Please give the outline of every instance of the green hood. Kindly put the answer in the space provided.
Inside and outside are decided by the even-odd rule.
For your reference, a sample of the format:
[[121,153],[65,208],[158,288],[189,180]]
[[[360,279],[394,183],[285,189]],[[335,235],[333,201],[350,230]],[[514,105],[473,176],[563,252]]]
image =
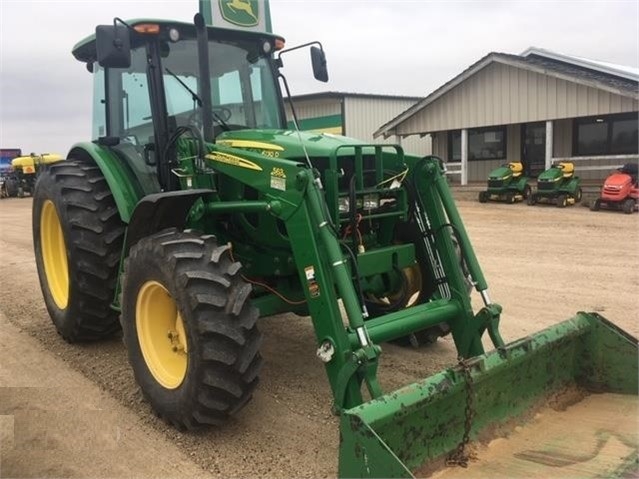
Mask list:
[[512,170],[507,166],[500,166],[490,172],[489,177],[490,180],[506,180],[513,176]]
[[546,182],[559,181],[563,176],[563,172],[560,168],[556,167],[552,167],[538,175],[538,181]]
[[[216,142],[224,146],[247,149],[271,156],[275,155],[280,158],[300,159],[304,157],[304,150],[300,141],[303,142],[309,157],[328,157],[339,145],[359,145],[366,144],[359,140],[337,135],[304,131],[299,132],[291,130],[236,130],[222,133],[216,138]],[[344,149],[338,155],[353,155],[352,150]]]

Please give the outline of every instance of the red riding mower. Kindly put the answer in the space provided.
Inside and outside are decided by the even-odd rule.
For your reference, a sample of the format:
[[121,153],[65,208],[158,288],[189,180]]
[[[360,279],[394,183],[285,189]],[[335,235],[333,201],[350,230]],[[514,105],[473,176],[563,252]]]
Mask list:
[[600,195],[590,206],[591,211],[597,211],[603,206],[610,209],[621,209],[624,213],[629,214],[633,213],[637,206],[639,199],[638,172],[638,167],[637,163],[628,163],[611,174],[605,180]]

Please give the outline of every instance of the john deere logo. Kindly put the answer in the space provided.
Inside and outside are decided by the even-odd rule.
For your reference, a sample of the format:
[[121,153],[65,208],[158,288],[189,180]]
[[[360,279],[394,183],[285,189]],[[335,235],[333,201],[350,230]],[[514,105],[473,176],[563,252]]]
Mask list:
[[259,15],[258,0],[219,0],[220,11],[223,17],[227,22],[244,27],[252,27],[258,25],[259,21]]

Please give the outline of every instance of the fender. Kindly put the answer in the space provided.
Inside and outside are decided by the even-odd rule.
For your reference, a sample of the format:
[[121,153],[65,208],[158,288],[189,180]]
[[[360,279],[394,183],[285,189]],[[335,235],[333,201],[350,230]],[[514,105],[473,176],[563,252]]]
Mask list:
[[121,218],[124,223],[129,223],[136,205],[139,201],[146,193],[142,187],[140,182],[128,166],[113,152],[108,149],[96,144],[89,142],[83,142],[74,145],[67,156],[68,158],[82,160],[90,159],[99,167],[106,180],[110,190],[113,196]]
[[141,199],[134,209],[127,229],[123,257],[128,254],[129,249],[142,238],[166,228],[175,227],[183,230],[187,222],[189,212],[196,201],[206,195],[213,193],[213,190],[205,189],[195,189],[166,192],[148,195]]

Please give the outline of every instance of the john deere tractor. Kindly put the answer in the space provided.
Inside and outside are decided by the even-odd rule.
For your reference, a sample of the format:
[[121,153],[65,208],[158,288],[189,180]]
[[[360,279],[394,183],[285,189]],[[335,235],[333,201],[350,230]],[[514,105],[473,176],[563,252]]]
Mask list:
[[523,174],[523,166],[521,162],[509,162],[509,163],[491,171],[488,178],[488,185],[487,190],[479,192],[479,202],[484,203],[490,200],[504,201],[510,204],[527,199],[531,193],[531,189],[528,183],[529,179]]
[[557,162],[538,176],[536,190],[528,197],[527,204],[534,205],[537,203],[551,203],[561,208],[581,202],[582,196],[581,182],[579,177],[575,175],[575,171],[574,164],[570,162]]
[[[339,475],[351,477],[410,477],[415,469],[450,453],[485,428],[510,419],[555,390],[577,382],[585,388],[637,395],[637,343],[597,315],[583,314],[542,333],[506,345],[498,330],[501,307],[493,301],[449,190],[440,158],[407,156],[397,145],[369,145],[347,138],[287,129],[280,83],[285,41],[276,35],[208,27],[198,13],[193,24],[170,21],[140,20],[97,26],[95,34],[74,46],[73,55],[94,74],[94,140],[73,145],[66,160],[49,165],[39,176],[33,201],[33,233],[36,262],[45,303],[58,333],[69,342],[100,340],[121,330],[136,381],[155,412],[174,426],[188,429],[220,425],[247,405],[258,383],[261,368],[259,318],[287,312],[311,316],[315,332],[317,358],[325,367],[334,409],[341,418]],[[384,342],[398,340],[418,345],[450,331],[462,363],[445,372],[397,391],[384,391],[376,376]],[[317,41],[310,48],[315,78],[327,80],[326,59]],[[469,284],[481,295],[482,308],[472,309]],[[477,397],[471,417],[466,406],[470,382]],[[487,333],[496,350],[485,354],[482,337]]]

